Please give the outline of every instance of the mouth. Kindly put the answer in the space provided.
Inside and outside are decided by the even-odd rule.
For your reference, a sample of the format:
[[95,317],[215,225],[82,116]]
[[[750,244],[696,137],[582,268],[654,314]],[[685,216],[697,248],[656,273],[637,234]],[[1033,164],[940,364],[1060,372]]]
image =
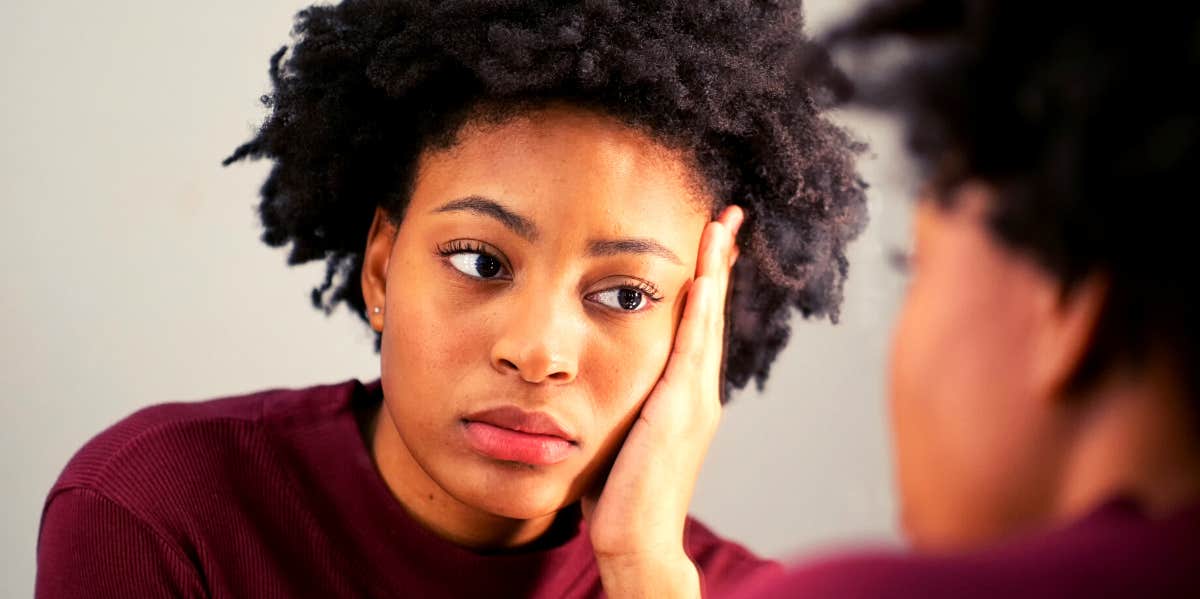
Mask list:
[[578,448],[578,442],[550,416],[539,412],[528,412],[512,406],[504,406],[471,414],[462,419],[464,433],[469,446],[477,453],[496,460],[534,465],[551,465],[567,460]]

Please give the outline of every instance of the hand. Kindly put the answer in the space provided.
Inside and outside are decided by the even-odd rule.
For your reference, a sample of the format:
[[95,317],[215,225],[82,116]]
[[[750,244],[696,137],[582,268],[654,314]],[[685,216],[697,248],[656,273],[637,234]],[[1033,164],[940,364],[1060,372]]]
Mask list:
[[668,363],[627,436],[601,489],[583,498],[582,505],[604,586],[609,597],[700,597],[699,575],[684,551],[683,534],[687,512],[701,465],[720,418],[721,367],[723,358],[725,298],[731,269],[738,255],[734,238],[745,216],[739,207],[728,207],[718,220],[708,224],[701,239],[696,274],[687,293],[686,302]]

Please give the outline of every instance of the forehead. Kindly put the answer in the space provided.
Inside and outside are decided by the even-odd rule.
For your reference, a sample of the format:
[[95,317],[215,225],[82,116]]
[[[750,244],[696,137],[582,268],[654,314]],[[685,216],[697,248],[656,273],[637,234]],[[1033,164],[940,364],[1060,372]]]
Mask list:
[[585,226],[598,234],[628,233],[630,228],[645,231],[649,224],[660,234],[674,226],[701,227],[707,221],[713,201],[704,190],[697,172],[681,152],[667,147],[644,134],[609,117],[570,107],[552,107],[522,114],[498,123],[470,123],[460,132],[452,148],[425,152],[419,162],[409,213],[417,213],[458,198],[476,195],[491,198],[544,226]]
[[[989,191],[969,190],[948,207],[931,200],[920,200],[915,217],[915,253],[916,263],[910,300],[941,314],[946,318],[971,316],[960,331],[965,331],[970,327],[990,327],[1027,313],[1035,307],[1049,279],[1039,266],[1028,257],[1010,248],[994,235],[989,224]],[[1016,331],[1016,327],[1008,326],[1009,331]]]

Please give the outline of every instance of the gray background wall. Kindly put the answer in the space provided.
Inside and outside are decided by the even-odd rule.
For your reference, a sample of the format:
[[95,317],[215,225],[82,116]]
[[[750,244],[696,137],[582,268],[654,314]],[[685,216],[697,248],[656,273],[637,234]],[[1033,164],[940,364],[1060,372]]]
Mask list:
[[[119,0],[107,2],[8,0],[0,26],[0,389],[0,597],[20,597],[32,594],[37,528],[43,497],[72,453],[96,432],[141,406],[171,400],[192,400],[272,386],[292,386],[378,375],[368,330],[345,311],[324,319],[307,304],[307,292],[320,276],[320,265],[286,269],[283,253],[261,245],[253,207],[267,164],[221,169],[218,162],[262,120],[267,56],[285,42],[292,14],[307,3],[298,0],[177,2]],[[717,530],[767,555],[786,556],[857,540],[896,540],[883,396],[887,333],[904,281],[887,266],[888,251],[906,244],[908,184],[890,123],[858,113],[838,117],[875,148],[862,164],[871,188],[872,225],[852,249],[852,270],[841,324],[796,322],[793,342],[779,360],[765,394],[743,394],[728,408],[696,492],[693,511]],[[858,1],[809,0],[810,29],[819,30],[857,6]]]

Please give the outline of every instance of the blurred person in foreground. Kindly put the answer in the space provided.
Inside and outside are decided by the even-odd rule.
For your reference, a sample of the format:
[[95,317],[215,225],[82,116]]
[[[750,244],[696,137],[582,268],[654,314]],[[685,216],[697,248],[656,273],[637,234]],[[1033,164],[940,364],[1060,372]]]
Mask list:
[[906,123],[909,146],[924,167],[925,188],[917,202],[910,285],[894,338],[890,377],[890,407],[903,525],[911,553],[863,553],[806,564],[755,597],[1200,597],[1200,337],[1192,243],[1196,224],[1186,216],[1200,168],[1200,93],[1193,83],[1200,74],[1200,10],[1194,3],[972,2],[878,2],[829,36],[830,51],[852,74],[854,103],[894,112]]

